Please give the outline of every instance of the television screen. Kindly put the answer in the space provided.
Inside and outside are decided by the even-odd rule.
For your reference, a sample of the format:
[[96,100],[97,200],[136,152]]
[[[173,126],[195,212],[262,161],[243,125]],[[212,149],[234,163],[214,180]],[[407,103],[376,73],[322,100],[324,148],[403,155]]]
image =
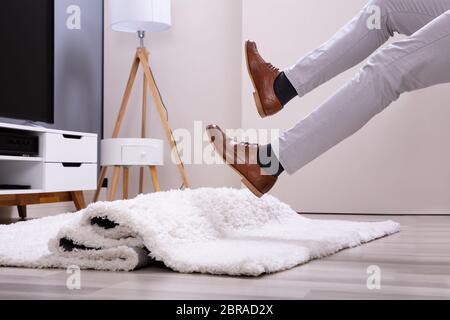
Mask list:
[[51,123],[54,122],[54,19],[54,0],[1,0],[0,23],[0,117],[4,117]]

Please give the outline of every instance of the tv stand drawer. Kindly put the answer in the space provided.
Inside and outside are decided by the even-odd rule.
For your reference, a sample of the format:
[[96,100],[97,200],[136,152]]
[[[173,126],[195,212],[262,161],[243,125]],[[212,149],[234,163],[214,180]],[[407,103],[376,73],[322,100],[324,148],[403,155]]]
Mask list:
[[45,163],[43,172],[44,182],[44,189],[48,192],[70,191],[77,190],[95,190],[97,181],[97,164],[83,164],[69,163],[65,164],[61,163]]
[[45,162],[57,162],[80,163],[97,163],[97,138],[92,136],[82,136],[51,133],[45,133],[42,137],[42,154]]

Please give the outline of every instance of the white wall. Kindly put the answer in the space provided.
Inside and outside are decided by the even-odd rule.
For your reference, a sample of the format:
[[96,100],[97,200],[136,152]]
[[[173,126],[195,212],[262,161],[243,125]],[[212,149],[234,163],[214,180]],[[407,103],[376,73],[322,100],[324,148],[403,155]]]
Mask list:
[[[226,128],[275,128],[288,129],[321,103],[356,72],[356,68],[341,75],[301,99],[296,99],[279,115],[263,120],[257,115],[251,95],[252,89],[243,60],[243,40],[250,38],[257,41],[261,51],[268,60],[281,67],[286,67],[327,39],[365,4],[365,0],[349,0],[343,2],[324,0],[235,0],[172,0],[173,12],[173,28],[167,32],[149,35],[147,42],[151,55],[151,63],[165,101],[169,109],[171,127],[193,130],[193,121],[199,120],[206,124],[217,123]],[[450,144],[446,142],[450,134],[450,86],[445,85],[405,95],[356,135],[332,150],[293,176],[284,176],[272,193],[302,212],[433,213],[448,213],[450,209]],[[109,0],[105,9],[105,135],[110,137],[126,81],[137,40],[133,35],[114,32],[109,29]],[[210,186],[239,187],[239,180],[231,170],[224,166],[193,165],[186,168],[193,187]],[[131,100],[129,112],[125,121],[122,136],[138,136],[142,81],[140,77]],[[164,189],[177,188],[180,182],[176,168],[169,164],[160,170],[160,179]],[[72,210],[73,204],[30,207],[30,217]],[[165,138],[152,106],[149,133],[151,137]],[[132,193],[137,193],[137,170],[132,170]],[[15,209],[2,208],[3,213],[11,212],[16,216]]]
[[[193,131],[195,121],[202,121],[204,126],[211,123],[220,123],[223,127],[238,128],[241,122],[241,54],[241,0],[172,0],[172,17],[173,27],[166,32],[147,35],[147,46],[150,52],[151,65],[170,115],[170,122],[172,129],[183,128]],[[112,31],[109,26],[109,0],[105,0],[105,62],[104,119],[105,137],[111,136],[122,96],[128,76],[132,59],[139,42],[136,36]],[[225,166],[187,165],[187,171],[192,187],[201,187],[205,186],[218,187],[222,186],[239,187],[239,180],[232,171]],[[138,137],[140,133],[140,120],[142,89],[142,77],[139,75],[122,131],[121,137]],[[168,144],[165,139],[166,165],[158,171],[162,188],[166,190],[181,187],[181,182],[177,169],[170,162]],[[74,210],[72,202],[52,205],[29,206],[29,217],[37,217]],[[166,139],[161,125],[157,118],[157,114],[152,103],[149,118],[149,137]],[[130,180],[131,196],[136,195],[138,191],[138,168],[132,168]],[[0,208],[1,221],[17,217],[16,208]],[[146,169],[146,191],[152,191],[149,174]],[[92,199],[92,192],[85,192],[87,202]],[[107,194],[103,190],[102,199]]]
[[[436,87],[405,95],[360,132],[318,159],[293,176],[284,176],[273,193],[296,209],[306,212],[390,213],[448,213],[450,209],[450,145],[447,140],[450,135],[450,85]],[[336,30],[347,22],[365,4],[365,0],[332,1],[326,0],[306,1],[302,0],[243,0],[243,38],[256,40],[263,55],[275,65],[284,68],[295,62],[301,55],[305,54],[332,36]],[[242,69],[242,123],[244,128],[279,128],[288,129],[319,105],[356,72],[356,68],[341,75],[301,99],[297,99],[286,107],[282,113],[266,120],[259,120],[251,97],[252,89],[246,70]]]
[[[171,129],[184,128],[193,131],[195,121],[202,121],[204,126],[213,123],[219,123],[225,127],[240,127],[241,79],[241,0],[172,0],[172,18],[173,26],[168,32],[148,34],[147,45],[150,52],[150,61],[164,100],[169,110]],[[105,14],[105,126],[105,137],[111,137],[116,116],[128,76],[131,62],[138,40],[135,35],[115,32],[109,28],[109,1],[106,1]],[[188,165],[187,170],[192,187],[213,186],[240,186],[237,177],[224,166]],[[129,109],[122,132],[122,137],[138,137],[140,133],[140,117],[142,90],[142,78],[140,77],[130,103]],[[166,141],[166,165],[158,171],[163,190],[180,187],[181,183],[177,169],[170,162],[168,145]],[[150,123],[148,132],[151,138],[164,138],[162,127],[152,103],[149,119]],[[131,172],[132,192],[137,193],[138,169]],[[148,183],[147,191],[153,190]]]

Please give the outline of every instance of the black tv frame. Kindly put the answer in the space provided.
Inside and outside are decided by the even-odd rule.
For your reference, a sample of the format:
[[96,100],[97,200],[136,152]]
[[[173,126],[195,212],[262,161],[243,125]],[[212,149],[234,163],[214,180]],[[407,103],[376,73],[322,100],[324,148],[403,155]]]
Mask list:
[[48,74],[45,76],[49,79],[48,94],[51,102],[50,111],[48,115],[45,119],[41,118],[23,115],[17,113],[11,114],[13,113],[3,112],[0,107],[0,118],[4,118],[34,122],[42,122],[51,125],[55,123],[55,67],[54,63],[55,59],[55,1],[58,0],[49,1],[51,13],[50,13],[53,18],[50,23],[50,29],[49,31],[52,35],[50,42],[50,49],[48,58],[51,63],[49,63],[49,67],[47,70]]

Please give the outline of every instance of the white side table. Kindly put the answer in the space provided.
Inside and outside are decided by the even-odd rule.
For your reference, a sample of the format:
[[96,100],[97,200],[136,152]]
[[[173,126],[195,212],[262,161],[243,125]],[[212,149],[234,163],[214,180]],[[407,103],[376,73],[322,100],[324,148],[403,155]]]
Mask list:
[[[148,166],[151,176],[153,185],[155,192],[160,192],[160,187],[156,167],[164,165],[164,145],[162,140],[152,139],[106,139],[101,141],[101,167],[114,167],[114,169],[111,186],[108,196],[108,200],[112,202],[115,198],[121,168],[123,168],[123,199],[128,199],[129,195],[129,168],[135,166],[141,167],[141,170]],[[143,194],[143,187],[144,183],[143,174],[140,174],[139,192]],[[101,177],[103,180],[105,177]]]

